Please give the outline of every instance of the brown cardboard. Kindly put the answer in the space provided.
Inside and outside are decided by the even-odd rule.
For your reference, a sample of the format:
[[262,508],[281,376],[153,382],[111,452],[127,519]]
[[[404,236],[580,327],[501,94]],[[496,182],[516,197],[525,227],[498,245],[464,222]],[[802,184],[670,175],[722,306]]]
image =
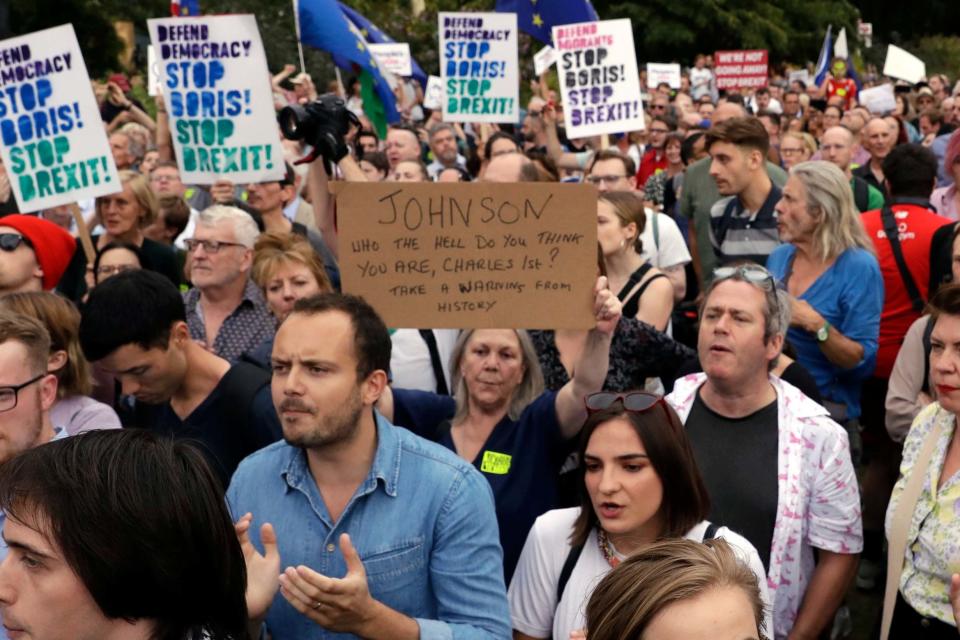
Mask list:
[[392,328],[486,328],[585,329],[593,326],[593,290],[597,275],[596,191],[592,186],[551,183],[345,183],[336,196],[343,291],[364,297]]

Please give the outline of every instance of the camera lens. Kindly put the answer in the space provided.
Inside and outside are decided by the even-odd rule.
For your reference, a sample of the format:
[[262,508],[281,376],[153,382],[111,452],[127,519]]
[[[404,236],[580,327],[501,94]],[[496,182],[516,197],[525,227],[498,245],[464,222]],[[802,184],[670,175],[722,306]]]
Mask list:
[[309,116],[304,108],[298,105],[290,105],[282,109],[277,116],[284,137],[291,140],[298,140],[302,138],[304,134],[302,126],[307,120]]

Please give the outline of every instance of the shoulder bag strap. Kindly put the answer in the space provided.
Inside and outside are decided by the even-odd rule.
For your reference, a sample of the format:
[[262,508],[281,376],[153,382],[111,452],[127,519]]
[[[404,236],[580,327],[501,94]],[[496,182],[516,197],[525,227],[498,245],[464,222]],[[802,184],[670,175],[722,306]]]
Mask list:
[[899,239],[899,232],[894,214],[890,206],[885,206],[881,211],[881,215],[884,231],[891,246],[892,252],[904,285],[910,297],[913,308],[917,313],[922,313],[925,306],[925,302],[919,291],[903,255]]
[[585,545],[581,544],[571,547],[563,565],[559,578],[557,587],[556,600],[558,607],[562,598],[565,588]]
[[928,318],[927,324],[922,335],[923,357],[923,369],[924,375],[921,390],[929,395],[929,386],[930,356],[932,349],[931,337],[934,326],[932,319]]
[[888,640],[899,583],[902,572],[910,527],[915,509],[923,488],[935,446],[940,437],[942,429],[938,411],[931,429],[924,440],[901,495],[891,522],[888,549],[888,558],[886,584],[883,606],[880,640]]
[[436,393],[439,395],[450,395],[448,389],[440,355],[435,335],[431,329],[422,329],[418,331],[428,348],[432,367],[436,380]]
[[621,302],[625,302],[629,295],[636,285],[646,274],[652,267],[652,264],[648,261],[646,262],[633,272],[618,294],[618,298]]
[[717,533],[720,527],[715,523],[709,522],[708,526],[705,530],[704,534],[702,538],[702,542],[716,538]]

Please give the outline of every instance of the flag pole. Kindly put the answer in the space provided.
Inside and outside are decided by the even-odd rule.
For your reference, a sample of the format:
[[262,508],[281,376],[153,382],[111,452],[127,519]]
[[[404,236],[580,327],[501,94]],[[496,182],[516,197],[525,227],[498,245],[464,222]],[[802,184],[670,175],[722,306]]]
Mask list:
[[294,14],[298,53],[301,72],[306,73],[303,50],[301,39],[301,35],[299,15],[299,0],[292,0]]

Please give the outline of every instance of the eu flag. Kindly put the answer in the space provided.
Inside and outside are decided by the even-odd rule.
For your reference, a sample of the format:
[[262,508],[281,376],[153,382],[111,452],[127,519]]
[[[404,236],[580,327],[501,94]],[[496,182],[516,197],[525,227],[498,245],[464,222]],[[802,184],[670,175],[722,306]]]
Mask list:
[[305,44],[331,53],[337,66],[349,69],[356,66],[370,74],[374,84],[374,90],[384,109],[387,122],[395,122],[401,119],[397,111],[395,98],[390,86],[360,31],[347,17],[336,0],[298,0],[298,11],[300,40]]
[[597,21],[598,15],[589,0],[496,0],[496,12],[512,12],[518,15],[518,28],[522,31],[547,44],[552,44],[552,27],[558,25]]
[[[341,1],[340,6],[344,13],[348,18],[359,30],[367,42],[376,44],[385,43],[392,43],[396,41],[388,36],[373,23],[364,16]],[[415,59],[411,59],[413,76],[425,89],[427,82],[427,75],[418,64]]]

